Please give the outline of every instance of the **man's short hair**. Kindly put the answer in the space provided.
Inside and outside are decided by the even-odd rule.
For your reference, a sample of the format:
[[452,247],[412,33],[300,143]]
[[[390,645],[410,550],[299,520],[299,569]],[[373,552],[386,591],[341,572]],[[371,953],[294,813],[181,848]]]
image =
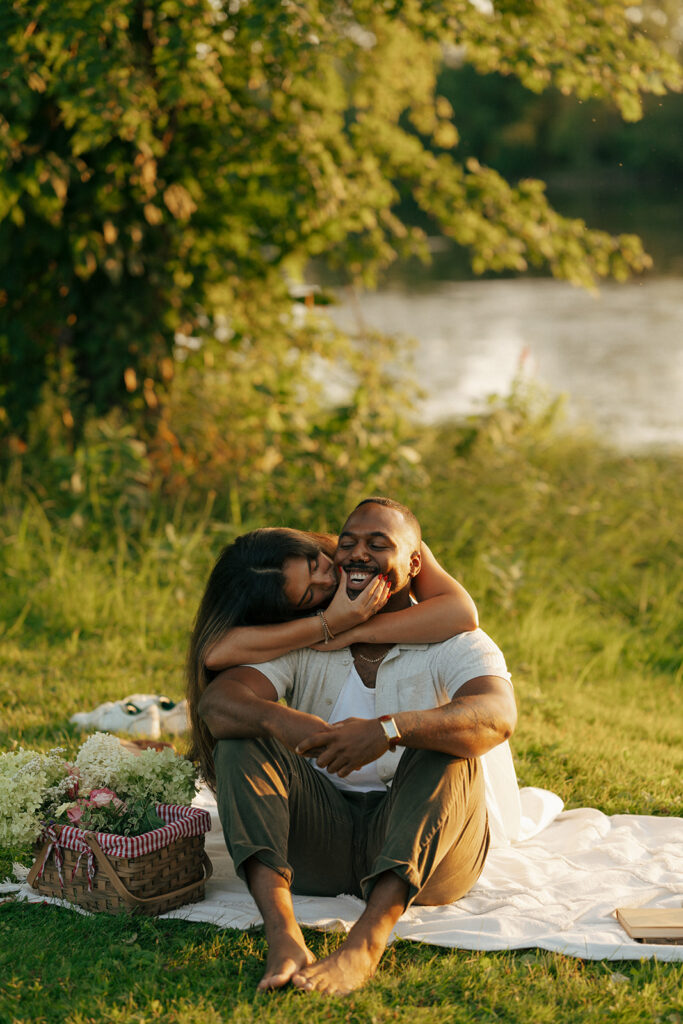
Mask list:
[[420,524],[416,516],[408,507],[393,499],[381,496],[374,496],[363,499],[355,507],[354,511],[364,505],[372,503],[391,508],[399,512],[403,517],[405,521],[415,534],[415,538],[419,546],[421,539],[421,529]]

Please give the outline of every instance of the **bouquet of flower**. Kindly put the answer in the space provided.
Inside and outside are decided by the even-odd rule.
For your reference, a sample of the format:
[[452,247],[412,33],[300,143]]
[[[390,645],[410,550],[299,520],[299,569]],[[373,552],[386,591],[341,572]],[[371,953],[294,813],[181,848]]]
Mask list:
[[197,788],[196,770],[191,762],[175,753],[170,747],[158,751],[151,748],[137,754],[125,749],[117,738],[105,733],[96,733],[83,743],[74,762],[64,759],[62,748],[56,748],[44,754],[22,749],[0,755],[0,845],[11,848],[27,845],[36,841],[47,826],[54,824],[76,825],[83,829],[129,836],[139,835],[162,826],[164,822],[156,814],[155,803],[186,805],[191,803]]

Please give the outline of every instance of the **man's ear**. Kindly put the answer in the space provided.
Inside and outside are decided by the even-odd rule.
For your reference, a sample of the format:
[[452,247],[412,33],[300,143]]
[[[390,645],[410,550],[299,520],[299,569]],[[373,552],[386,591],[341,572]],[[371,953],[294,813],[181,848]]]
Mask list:
[[419,550],[416,550],[411,553],[410,560],[409,576],[412,578],[419,574],[421,567],[421,555]]

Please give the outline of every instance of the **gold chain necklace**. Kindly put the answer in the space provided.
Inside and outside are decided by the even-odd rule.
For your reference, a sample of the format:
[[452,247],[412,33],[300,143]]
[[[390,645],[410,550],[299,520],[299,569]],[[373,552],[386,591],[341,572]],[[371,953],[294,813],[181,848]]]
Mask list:
[[368,663],[373,664],[377,664],[383,660],[383,658],[390,652],[386,651],[378,658],[369,658],[359,652],[356,656],[361,659]]

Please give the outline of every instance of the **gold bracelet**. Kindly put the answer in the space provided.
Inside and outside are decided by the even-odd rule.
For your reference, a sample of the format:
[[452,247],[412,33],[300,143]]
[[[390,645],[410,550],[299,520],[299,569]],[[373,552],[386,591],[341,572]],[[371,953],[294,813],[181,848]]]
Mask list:
[[335,639],[335,634],[331,630],[322,610],[320,614],[329,638],[330,639]]
[[323,630],[323,642],[328,644],[329,640],[336,638],[330,629],[326,619],[322,610],[318,610],[317,614],[320,618],[322,624]]
[[328,627],[322,610],[318,610],[317,614],[320,619],[322,626],[323,631],[322,642],[326,644],[329,642],[330,636]]

